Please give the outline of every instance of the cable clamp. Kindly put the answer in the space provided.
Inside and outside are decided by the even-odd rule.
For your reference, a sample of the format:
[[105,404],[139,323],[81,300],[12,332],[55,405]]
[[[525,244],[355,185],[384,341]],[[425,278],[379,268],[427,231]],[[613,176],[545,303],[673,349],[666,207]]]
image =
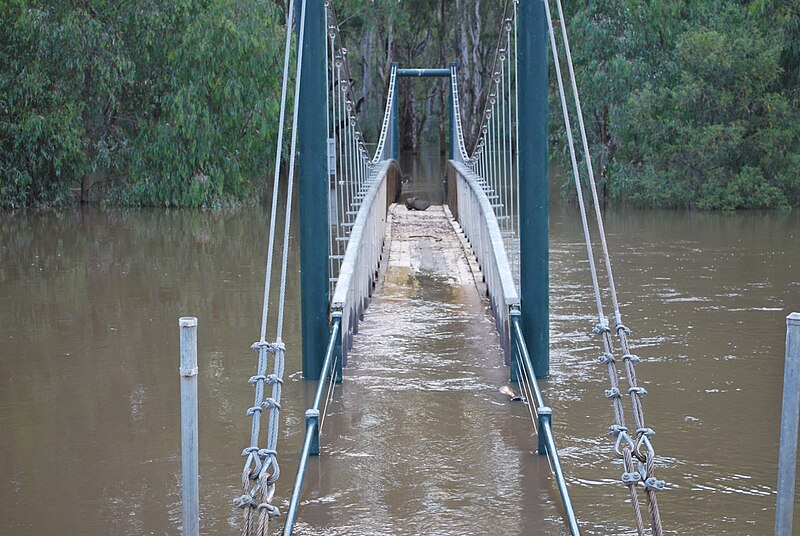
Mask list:
[[610,353],[607,352],[602,354],[602,355],[598,357],[598,362],[601,364],[607,365],[608,364],[615,363],[615,357]]
[[269,374],[271,375],[266,376],[266,382],[268,385],[272,385],[277,383],[279,384],[283,384],[283,379],[274,374]]
[[621,396],[620,390],[616,387],[613,387],[613,388],[605,390],[605,396],[610,399],[620,398]]
[[609,426],[609,434],[615,436],[619,436],[620,433],[627,432],[627,427],[616,424],[612,424],[614,425]]
[[631,394],[637,393],[641,398],[647,394],[647,390],[642,387],[637,386],[633,387],[628,388],[628,393]]
[[637,472],[624,472],[621,477],[622,482],[627,485],[632,486],[641,481],[641,475]]
[[254,384],[258,382],[259,381],[264,381],[268,378],[267,377],[263,375],[254,375],[249,378],[248,383],[250,384]]
[[635,355],[631,354],[624,354],[622,357],[623,361],[629,361],[632,363],[638,363],[641,361],[639,357]]
[[258,447],[248,447],[244,449],[243,450],[241,456],[245,457],[251,454],[252,453],[256,453],[260,450],[259,449]]
[[233,500],[234,505],[240,508],[245,508],[247,507],[256,508],[257,506],[256,502],[255,502],[250,494],[244,494],[239,497]]
[[610,332],[609,324],[607,319],[601,319],[599,323],[594,326],[593,331],[594,334],[601,334],[606,332]]
[[246,414],[248,416],[253,416],[257,411],[259,414],[262,412],[262,408],[259,406],[254,406],[247,409]]
[[665,487],[665,480],[659,480],[654,477],[648,477],[644,482],[644,489],[648,491],[652,490],[653,491],[662,491]]
[[269,503],[261,503],[256,506],[257,510],[267,509],[268,514],[271,518],[280,517],[280,510],[275,506]]
[[275,345],[272,343],[264,341],[257,341],[250,346],[254,350],[259,351],[264,348],[269,353],[274,353],[275,349]]
[[637,429],[637,436],[641,436],[643,435],[649,438],[650,437],[654,436],[656,433],[654,429],[647,427],[643,428],[641,428]]
[[276,409],[280,411],[281,407],[279,402],[278,402],[273,398],[271,397],[264,400],[261,405],[264,408],[272,409]]
[[626,334],[630,334],[631,330],[623,324],[621,323],[617,323],[616,327],[616,331],[618,335],[620,331],[622,331]]

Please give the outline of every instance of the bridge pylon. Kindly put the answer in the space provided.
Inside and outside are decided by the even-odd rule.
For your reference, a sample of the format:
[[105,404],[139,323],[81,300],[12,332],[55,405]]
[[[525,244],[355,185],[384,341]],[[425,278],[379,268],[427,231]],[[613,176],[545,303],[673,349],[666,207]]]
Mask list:
[[529,348],[536,376],[540,378],[549,376],[549,235],[548,124],[548,28],[544,2],[525,1],[519,3],[518,22],[518,119],[522,134],[518,142],[519,180],[519,205],[522,209],[519,214],[520,252],[520,302],[522,314],[522,329]]
[[[328,193],[329,189],[327,133],[320,126],[320,118],[326,117],[328,105],[328,89],[326,85],[326,44],[327,29],[325,25],[326,10],[323,0],[310,0],[305,3],[305,29],[303,41],[302,80],[298,80],[300,87],[298,110],[298,179],[300,214],[300,256],[302,351],[303,378],[315,380],[319,377],[329,335],[329,284],[328,261],[329,255],[327,238],[330,232],[328,218]],[[298,10],[302,2],[297,2]]]

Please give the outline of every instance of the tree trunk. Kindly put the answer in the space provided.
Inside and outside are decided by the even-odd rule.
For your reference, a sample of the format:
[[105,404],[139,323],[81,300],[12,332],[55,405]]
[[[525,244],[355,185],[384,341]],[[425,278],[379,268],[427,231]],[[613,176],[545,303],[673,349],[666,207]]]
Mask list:
[[370,98],[372,87],[371,50],[372,38],[372,32],[368,29],[364,34],[361,68],[362,66],[362,87],[361,91],[364,104],[364,117],[369,119],[369,113]]

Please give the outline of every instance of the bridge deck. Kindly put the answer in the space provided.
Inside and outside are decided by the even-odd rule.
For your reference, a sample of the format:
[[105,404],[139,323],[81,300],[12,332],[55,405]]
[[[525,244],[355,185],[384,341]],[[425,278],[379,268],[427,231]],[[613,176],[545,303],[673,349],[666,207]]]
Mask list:
[[508,373],[485,299],[481,298],[466,253],[450,219],[440,205],[423,212],[409,212],[402,206],[393,206],[388,265],[354,341],[341,390],[331,404],[322,435],[324,455],[311,465],[306,488],[308,492],[298,528],[312,528],[315,534],[434,534],[521,533],[566,534],[556,503],[557,493],[550,478],[547,459],[534,454],[535,440],[525,404],[509,402],[497,389],[507,383]]

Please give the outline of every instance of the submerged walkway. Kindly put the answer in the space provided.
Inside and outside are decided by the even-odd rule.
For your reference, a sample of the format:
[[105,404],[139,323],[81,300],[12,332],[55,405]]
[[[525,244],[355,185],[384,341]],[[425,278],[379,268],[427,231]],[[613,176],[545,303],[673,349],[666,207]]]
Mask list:
[[497,388],[508,383],[508,372],[485,298],[481,297],[460,239],[442,206],[431,206],[426,212],[410,212],[401,206],[393,206],[388,266],[356,335],[343,382],[329,408],[322,435],[323,455],[310,463],[298,533],[331,534],[428,534],[533,533],[558,535],[567,533],[555,504],[557,497],[546,458],[534,454],[536,442],[525,404],[510,402]]

